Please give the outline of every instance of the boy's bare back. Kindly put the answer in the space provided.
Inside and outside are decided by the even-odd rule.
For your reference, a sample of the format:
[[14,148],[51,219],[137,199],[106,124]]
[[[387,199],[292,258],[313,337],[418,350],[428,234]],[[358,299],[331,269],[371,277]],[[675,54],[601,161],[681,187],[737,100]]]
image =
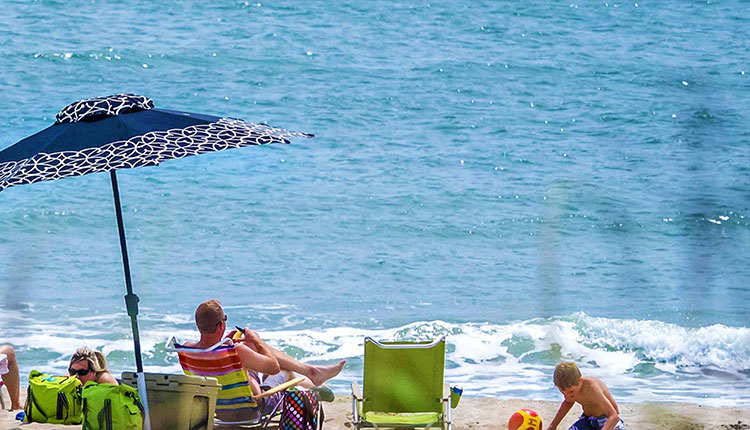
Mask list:
[[601,380],[595,377],[581,377],[581,387],[577,394],[570,399],[578,403],[582,406],[584,415],[592,416],[611,415],[613,409],[615,413],[619,414],[619,409],[617,404],[607,387]]
[[571,426],[570,430],[582,429],[625,430],[624,423],[620,420],[618,406],[606,385],[596,377],[583,377],[574,362],[562,362],[556,366],[553,377],[555,385],[565,398],[554,417],[548,426],[546,430],[555,430],[562,420],[577,402],[583,407],[583,415]]

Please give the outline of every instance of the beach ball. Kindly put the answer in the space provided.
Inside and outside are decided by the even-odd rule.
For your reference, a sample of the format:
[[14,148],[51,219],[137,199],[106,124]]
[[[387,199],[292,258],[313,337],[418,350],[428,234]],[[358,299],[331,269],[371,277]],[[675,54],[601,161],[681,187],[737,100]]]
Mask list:
[[508,422],[508,430],[542,430],[542,421],[540,416],[535,411],[528,409],[520,409],[511,416]]

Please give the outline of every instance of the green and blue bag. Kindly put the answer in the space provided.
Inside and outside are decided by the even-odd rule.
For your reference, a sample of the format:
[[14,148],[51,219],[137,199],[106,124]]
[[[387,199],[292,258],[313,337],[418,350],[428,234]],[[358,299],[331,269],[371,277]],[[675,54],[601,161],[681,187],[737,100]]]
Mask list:
[[73,376],[51,376],[33,369],[29,375],[29,384],[26,403],[24,410],[25,414],[24,422],[32,422],[62,424],[80,424],[82,420],[81,381]]
[[126,385],[116,385],[103,383],[99,384],[89,381],[82,387],[83,411],[83,425],[82,430],[143,430],[143,407],[136,389]]

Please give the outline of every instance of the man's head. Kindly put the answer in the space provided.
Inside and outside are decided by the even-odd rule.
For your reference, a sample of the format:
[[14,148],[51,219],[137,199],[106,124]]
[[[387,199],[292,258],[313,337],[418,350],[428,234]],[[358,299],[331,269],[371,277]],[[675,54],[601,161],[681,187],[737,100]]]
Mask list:
[[215,333],[217,329],[221,329],[222,334],[226,328],[226,323],[227,317],[222,308],[220,303],[216,300],[210,300],[200,304],[195,312],[195,322],[201,334],[211,334]]
[[556,386],[565,397],[568,400],[574,399],[580,389],[581,383],[581,372],[573,362],[562,362],[555,367],[553,380]]

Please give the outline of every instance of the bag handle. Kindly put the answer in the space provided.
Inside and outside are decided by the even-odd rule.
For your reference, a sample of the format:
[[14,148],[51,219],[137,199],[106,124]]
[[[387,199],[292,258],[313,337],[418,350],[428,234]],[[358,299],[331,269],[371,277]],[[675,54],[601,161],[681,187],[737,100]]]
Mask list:
[[[112,424],[111,403],[111,399],[105,399],[103,408],[99,412],[97,415],[98,427],[99,430],[113,430]],[[82,430],[91,430],[92,426],[88,420],[88,399],[84,399],[83,404],[83,425]]]
[[[58,392],[57,404],[56,419],[67,421],[69,417],[71,408],[70,403],[66,394],[63,390]],[[71,394],[71,396],[80,396],[81,387],[77,386]],[[73,376],[68,376],[58,382],[61,384],[67,383],[72,378],[76,378]]]
[[62,392],[58,392],[57,395],[56,416],[57,420],[67,420],[68,416],[69,409],[69,405],[66,394]]
[[305,427],[304,430],[315,430],[314,427],[311,429],[309,428],[311,423],[315,423],[316,416],[313,410],[313,406],[307,394],[302,392],[298,392],[303,405],[302,421]]
[[39,406],[37,403],[30,386],[28,388],[27,401],[28,399],[28,413],[25,414],[28,420],[27,422],[32,422],[32,411],[35,407],[39,413],[44,419],[44,422],[48,421],[48,417],[45,413]]
[[[318,428],[322,429],[324,414],[322,406],[319,400],[314,399],[317,395],[317,393],[310,391],[297,391],[296,391],[301,399],[303,406],[302,418],[305,428],[304,430],[315,430],[315,422],[318,421]],[[317,408],[320,408],[320,417],[317,416]]]
[[104,405],[101,411],[97,415],[99,426],[99,430],[113,430],[112,414],[111,405],[111,401],[108,397],[104,401]]
[[91,426],[88,421],[88,413],[87,415],[88,407],[88,399],[84,398],[82,401],[82,411],[83,417],[82,430],[90,430]]
[[139,397],[136,396],[135,392],[130,391],[126,391],[123,393],[125,397],[127,397],[131,398],[136,406],[137,406],[143,416],[145,414],[143,405],[142,404],[139,398]]
[[33,395],[31,390],[31,386],[30,384],[27,388],[27,395],[26,404],[24,409],[25,413],[25,421],[28,422],[32,422],[33,397]]
[[[145,414],[145,410],[136,391],[126,391],[122,394],[126,397],[132,398],[133,401],[139,410],[141,414],[142,422],[146,423],[145,422],[146,417]],[[207,421],[202,422],[206,424]]]

